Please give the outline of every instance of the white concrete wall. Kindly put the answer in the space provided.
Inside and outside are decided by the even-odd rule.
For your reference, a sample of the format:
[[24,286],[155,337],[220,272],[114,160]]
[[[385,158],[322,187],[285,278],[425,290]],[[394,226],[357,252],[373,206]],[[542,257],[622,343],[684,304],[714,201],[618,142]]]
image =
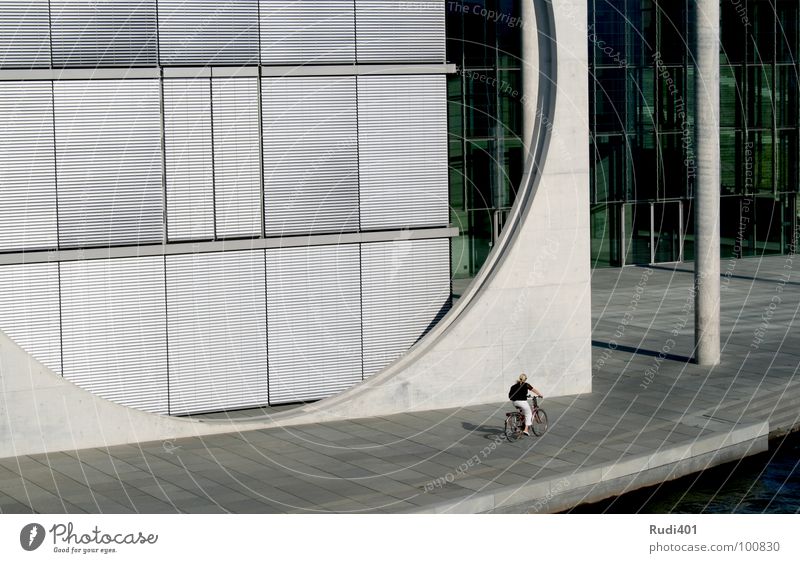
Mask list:
[[[522,370],[545,396],[567,395],[591,391],[591,370],[588,85],[585,2],[562,0],[551,4],[538,0],[539,6],[550,4],[555,11],[557,46],[556,100],[552,122],[538,124],[551,129],[549,148],[533,198],[519,195],[516,212],[522,220],[516,230],[508,229],[487,266],[448,316],[405,356],[371,379],[336,397],[266,419],[236,422],[202,422],[151,415],[120,406],[91,395],[52,373],[0,333],[0,457],[250,429],[506,401],[507,390]],[[539,81],[552,85],[552,76],[540,75]],[[553,54],[541,49],[544,58]]]

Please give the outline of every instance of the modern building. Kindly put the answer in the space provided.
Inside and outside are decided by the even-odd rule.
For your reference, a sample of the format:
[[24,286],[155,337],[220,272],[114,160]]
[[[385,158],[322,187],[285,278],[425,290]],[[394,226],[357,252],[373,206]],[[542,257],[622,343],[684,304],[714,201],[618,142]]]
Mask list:
[[[0,32],[0,343],[2,456],[104,444],[492,402],[504,399],[510,379],[525,370],[552,397],[591,390],[589,178],[589,96],[585,3],[356,0],[94,1],[2,1]],[[316,401],[289,411],[236,423],[166,416]],[[472,279],[455,304],[451,298],[451,277]]]
[[90,1],[3,1],[0,11],[0,328],[58,375],[101,397],[149,412],[177,415],[316,400],[335,394],[371,376],[400,356],[448,311],[451,302],[448,198],[446,86],[445,4],[439,0],[408,3],[378,0]]
[[[692,208],[696,170],[693,142],[694,103],[691,37],[695,0],[587,0],[592,171],[590,188],[593,267],[676,262],[694,259],[694,216]],[[798,75],[798,3],[793,0],[721,0],[720,94],[721,250],[724,259],[787,253],[797,246],[800,222],[798,133],[800,126]],[[466,0],[448,3],[448,58],[462,69],[450,79],[450,112],[451,220],[461,228],[461,236],[454,240],[454,277],[472,277],[480,268],[503,227],[505,215],[513,203],[521,175],[518,153],[522,132],[521,69],[522,3],[509,0]]]

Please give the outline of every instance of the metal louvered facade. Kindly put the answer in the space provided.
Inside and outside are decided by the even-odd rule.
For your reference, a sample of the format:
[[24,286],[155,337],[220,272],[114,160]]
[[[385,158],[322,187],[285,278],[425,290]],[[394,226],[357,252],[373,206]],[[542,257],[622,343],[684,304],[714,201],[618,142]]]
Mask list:
[[401,240],[390,242],[363,244],[361,251],[362,276],[363,360],[363,372],[365,378],[373,375],[401,356],[435,324],[449,310],[451,303],[451,291],[449,271],[450,252],[448,240],[444,239],[428,240]]
[[215,205],[216,215],[216,235],[220,238],[258,236],[261,232],[261,179],[258,82],[256,78],[232,78],[228,79],[212,79]]
[[362,63],[419,63],[444,62],[446,57],[445,48],[445,18],[446,0],[425,0],[412,2],[401,0],[355,0],[357,37],[357,62]]
[[159,84],[157,80],[125,80],[81,81],[56,81],[54,87],[59,239],[60,247],[81,247],[95,245],[139,244],[161,242],[163,234],[162,171],[160,103]]
[[160,63],[165,66],[191,65],[245,65],[258,63],[259,45],[258,0],[229,0],[222,2],[210,2],[206,0],[158,0],[159,43]]
[[52,93],[50,82],[0,82],[0,251],[56,248],[57,244],[56,201]]
[[264,143],[264,208],[267,235],[285,235],[356,230],[358,223],[358,156],[355,76],[343,77],[308,77],[263,79],[262,84]]
[[166,266],[167,282],[169,349],[170,413],[179,415],[224,409],[229,410],[267,405],[267,358],[265,272],[263,251],[252,251],[167,257]]
[[351,63],[355,62],[355,29],[354,4],[353,0],[278,0],[266,1],[262,0],[260,9],[261,27],[261,63],[267,65]]
[[269,392],[271,404],[276,404],[316,400],[340,392],[361,380],[361,331],[359,247],[355,245],[266,250],[267,283],[267,308],[269,351]]
[[53,66],[57,68],[64,67],[80,67],[113,66],[121,67],[152,66],[157,63],[156,0],[90,0],[50,0]]
[[28,351],[43,364],[57,374],[61,374],[61,338],[60,333],[58,264],[25,264],[0,267],[0,329],[20,346]]
[[109,400],[154,413],[183,415],[317,400],[345,390],[401,355],[442,313],[449,299],[449,238],[447,196],[447,139],[444,43],[442,2],[372,2],[357,0],[76,0],[0,1],[0,328],[56,373]]
[[167,215],[168,240],[175,241],[199,239],[208,240],[214,237],[214,175],[212,157],[211,85],[209,78],[193,79],[173,79],[165,81],[163,87],[164,109],[164,131],[166,155]]
[[28,0],[26,1],[3,1],[0,5],[0,69],[21,69],[46,68],[50,66],[49,9],[48,0]]
[[359,157],[361,229],[388,229],[446,225],[449,220],[448,189],[446,84],[443,76],[367,76],[358,78],[359,122]]
[[61,286],[63,373],[65,378],[102,397],[132,407],[156,413],[167,414],[167,370],[166,311],[163,257],[68,262],[61,264]]

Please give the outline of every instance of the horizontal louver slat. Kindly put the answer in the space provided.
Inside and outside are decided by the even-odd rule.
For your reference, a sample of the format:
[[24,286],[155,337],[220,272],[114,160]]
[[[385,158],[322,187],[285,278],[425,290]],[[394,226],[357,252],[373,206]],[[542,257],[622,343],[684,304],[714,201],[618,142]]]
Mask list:
[[267,356],[264,251],[252,251],[167,257],[167,276],[169,353],[170,414],[178,415],[261,406],[267,404]]
[[166,315],[164,281],[164,259],[160,257],[70,262],[61,264],[61,288],[64,376],[76,384],[104,398],[127,406],[161,414],[167,414],[167,376]]
[[445,0],[406,1],[402,0],[356,0],[356,19],[357,57],[359,63],[444,63],[446,58],[445,49],[446,36],[445,27]]
[[193,240],[208,240],[214,238],[212,138],[211,115],[211,96],[209,79],[176,79],[164,81],[164,128],[166,155],[167,205],[168,212],[167,221],[168,237],[170,241]]
[[165,66],[197,65],[208,66],[258,64],[259,39],[258,34],[258,0],[231,0],[211,3],[206,0],[160,0],[158,6],[160,63]]
[[0,5],[0,68],[5,69],[18,68],[22,69],[45,68],[50,67],[50,46],[48,0],[29,0],[27,1],[3,1]]
[[449,220],[448,187],[446,83],[443,75],[358,77],[360,198],[361,208],[361,228],[366,229],[404,228],[447,225]]
[[449,309],[451,301],[449,239],[430,239],[362,244],[362,314],[363,320],[364,374],[365,378],[373,375],[401,356],[435,324]]
[[258,236],[261,231],[261,196],[258,88],[257,80],[248,78],[213,79],[214,176],[215,182],[216,235],[221,238],[230,237]]
[[0,82],[0,251],[45,249],[57,247],[56,212],[56,196],[51,83],[47,82]]
[[267,65],[353,63],[355,56],[355,35],[354,4],[352,0],[262,0],[260,8],[261,28],[261,63]]
[[360,285],[359,250],[357,245],[271,250],[266,250],[269,366],[269,395],[271,404],[277,404],[320,399],[347,389],[362,379],[361,368]]
[[356,112],[356,87],[354,78],[311,77],[266,79],[262,81],[265,226],[268,235],[284,235],[349,231],[356,230],[358,225],[358,162]]
[[61,374],[61,352],[59,310],[58,264],[31,264],[0,267],[0,329],[26,351],[55,373]]
[[157,80],[109,80],[105,81],[59,81],[55,83],[56,156],[58,188],[59,244],[63,247],[135,244],[161,242],[163,235],[163,212],[161,174],[160,88]]
[[156,19],[156,0],[96,0],[90,1],[68,0],[51,0],[53,67],[101,67],[156,66],[157,60]]

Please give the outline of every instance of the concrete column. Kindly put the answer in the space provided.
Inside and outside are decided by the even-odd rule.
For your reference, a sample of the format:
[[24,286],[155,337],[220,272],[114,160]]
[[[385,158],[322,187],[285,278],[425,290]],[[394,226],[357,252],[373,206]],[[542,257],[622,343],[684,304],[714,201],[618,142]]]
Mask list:
[[[699,365],[716,365],[720,359],[720,159],[719,136],[719,77],[720,5],[719,0],[697,0],[694,30],[695,84],[695,154],[696,180],[694,193],[695,219],[695,329],[696,359]],[[691,151],[688,155],[691,167]]]
[[522,40],[522,86],[523,136],[522,140],[527,150],[526,155],[531,149],[530,144],[536,119],[539,77],[539,70],[538,66],[539,54],[538,37],[534,6],[533,5],[534,0],[521,0]]

